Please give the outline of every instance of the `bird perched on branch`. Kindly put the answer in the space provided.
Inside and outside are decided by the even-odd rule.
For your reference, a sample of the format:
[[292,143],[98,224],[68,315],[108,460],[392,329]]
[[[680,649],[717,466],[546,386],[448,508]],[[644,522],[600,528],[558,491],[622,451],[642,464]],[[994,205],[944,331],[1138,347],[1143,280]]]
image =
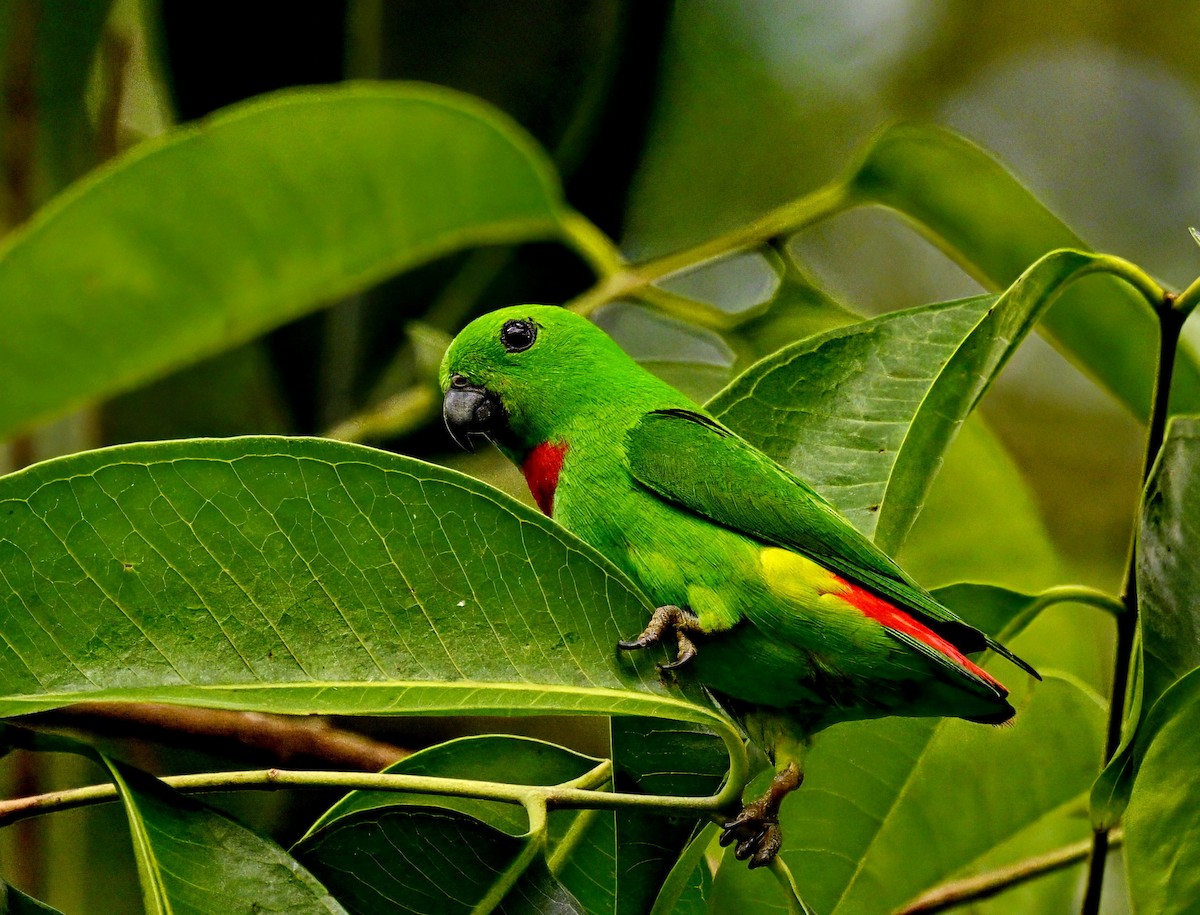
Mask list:
[[489,438],[521,468],[540,509],[611,559],[658,605],[644,631],[618,647],[637,650],[673,638],[678,654],[665,668],[688,667],[739,721],[776,767],[771,787],[726,823],[721,844],[736,843],[735,854],[753,867],[768,864],[780,848],[779,808],[784,797],[801,784],[804,755],[813,734],[835,723],[890,715],[956,717],[991,725],[1013,717],[1005,686],[966,655],[989,647],[1035,676],[1034,669],[944,607],[807,485],[627,356],[612,339],[584,318],[558,307],[529,305],[504,308],[475,320],[454,339],[442,364],[443,416],[453,440],[472,451],[474,435]]

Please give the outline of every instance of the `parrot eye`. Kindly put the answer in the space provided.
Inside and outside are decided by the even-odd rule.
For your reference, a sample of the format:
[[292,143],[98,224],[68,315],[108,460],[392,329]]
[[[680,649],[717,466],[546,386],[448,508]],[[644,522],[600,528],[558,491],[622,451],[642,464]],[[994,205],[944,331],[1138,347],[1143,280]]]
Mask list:
[[517,353],[529,349],[533,344],[536,338],[537,326],[530,320],[510,320],[504,324],[500,332],[500,341],[508,353]]

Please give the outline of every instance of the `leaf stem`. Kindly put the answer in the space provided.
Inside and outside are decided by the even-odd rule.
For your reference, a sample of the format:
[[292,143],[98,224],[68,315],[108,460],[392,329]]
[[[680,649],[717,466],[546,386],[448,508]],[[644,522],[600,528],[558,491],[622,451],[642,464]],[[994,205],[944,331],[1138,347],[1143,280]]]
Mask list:
[[[1143,490],[1161,449],[1169,413],[1170,387],[1180,334],[1188,314],[1200,292],[1197,288],[1198,281],[1189,285],[1183,307],[1178,304],[1181,297],[1164,291],[1154,306],[1160,333],[1158,360],[1142,476]],[[1137,587],[1137,527],[1129,553],[1121,598],[1126,612],[1117,617],[1117,634],[1104,762],[1110,761],[1120,746],[1132,659],[1138,628],[1139,601]],[[1099,915],[1104,874],[1110,842],[1109,828],[1100,828],[1093,832],[1085,893],[1080,915]]]
[[[586,316],[600,306],[626,296],[650,299],[650,304],[657,305],[654,294],[645,295],[656,280],[692,269],[711,261],[769,242],[845,210],[854,202],[849,184],[839,181],[773,210],[745,225],[694,246],[686,248],[631,266],[606,254],[593,262],[601,281],[566,305],[575,311]],[[717,320],[727,326],[731,316],[714,317],[701,303],[688,303],[693,307],[683,316],[709,327]],[[575,237],[580,227],[572,227],[568,232],[574,246],[583,256],[589,257],[582,245],[592,244],[585,236]],[[678,315],[682,302],[673,301]],[[745,320],[745,316],[738,316],[737,320]]]
[[1117,617],[1124,614],[1126,607],[1122,601],[1101,590],[1081,585],[1065,585],[1046,589],[1037,595],[1032,610],[1036,612],[1059,603],[1075,603],[1089,606],[1106,611]]
[[[1085,840],[982,874],[948,883],[935,887],[893,913],[893,915],[931,915],[994,896],[1008,889],[1077,864],[1088,857],[1091,847],[1091,839]],[[1111,845],[1120,845],[1122,834],[1116,830],[1111,837]]]

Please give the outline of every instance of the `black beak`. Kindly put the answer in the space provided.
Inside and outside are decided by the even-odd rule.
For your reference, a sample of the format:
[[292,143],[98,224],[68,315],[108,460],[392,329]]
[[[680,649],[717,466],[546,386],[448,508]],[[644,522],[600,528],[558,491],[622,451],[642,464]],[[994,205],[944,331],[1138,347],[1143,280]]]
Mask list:
[[469,385],[458,384],[447,389],[443,403],[443,417],[447,430],[455,443],[473,454],[475,450],[471,436],[476,435],[490,436],[502,429],[505,421],[505,412],[497,395],[485,388]]

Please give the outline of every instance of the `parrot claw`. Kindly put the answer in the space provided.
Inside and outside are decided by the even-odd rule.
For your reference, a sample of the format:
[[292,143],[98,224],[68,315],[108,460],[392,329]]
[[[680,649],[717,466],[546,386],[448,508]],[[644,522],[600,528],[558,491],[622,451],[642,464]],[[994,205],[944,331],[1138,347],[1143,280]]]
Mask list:
[[782,846],[782,832],[778,820],[779,810],[784,797],[799,786],[804,777],[795,763],[789,763],[787,767],[776,775],[766,793],[756,800],[743,806],[742,810],[731,820],[724,825],[719,841],[722,848],[737,842],[734,852],[736,858],[743,861],[748,860],[750,869],[770,864]]
[[655,610],[647,627],[635,640],[618,640],[617,647],[623,650],[633,650],[649,647],[660,643],[667,634],[674,633],[677,643],[677,655],[674,661],[658,665],[661,671],[677,670],[687,664],[699,653],[689,634],[702,632],[697,618],[685,610],[675,605],[665,605]]

